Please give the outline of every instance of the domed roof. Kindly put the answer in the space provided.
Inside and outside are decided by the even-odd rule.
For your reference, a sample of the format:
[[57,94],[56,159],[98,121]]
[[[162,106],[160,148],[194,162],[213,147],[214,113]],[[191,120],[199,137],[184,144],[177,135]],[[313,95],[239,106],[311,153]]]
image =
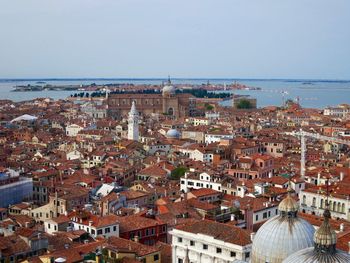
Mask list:
[[315,233],[314,238],[314,246],[309,248],[304,249],[295,253],[291,255],[282,262],[285,263],[295,263],[299,262],[312,263],[341,263],[350,262],[350,255],[342,251],[336,249],[336,243],[337,239],[335,231],[331,227],[328,220],[332,217],[326,203],[327,207],[324,212],[324,221],[320,227]]
[[175,94],[175,90],[176,90],[174,86],[170,85],[167,85],[163,87],[162,92],[164,94]]
[[334,254],[326,254],[318,253],[316,252],[314,247],[310,247],[305,249],[304,249],[297,252],[291,255],[284,260],[283,263],[301,263],[299,262],[308,263],[346,263],[350,262],[350,255],[344,252],[339,250]]
[[180,137],[180,133],[175,129],[171,129],[167,131],[166,136],[166,137],[171,138],[178,138]]
[[313,245],[314,227],[305,220],[297,217],[298,205],[291,195],[291,187],[288,190],[288,196],[279,204],[279,215],[270,219],[260,227],[253,240],[252,253],[252,263],[280,263],[288,256],[298,251],[309,247]]
[[306,221],[297,217],[293,218],[283,217],[280,215],[272,218],[262,225],[254,237],[252,251],[252,263],[281,263],[283,259],[296,252],[305,248],[312,246],[313,244],[314,227]]
[[287,197],[283,199],[280,203],[278,208],[280,212],[288,213],[289,212],[295,213],[298,211],[299,207],[298,203],[295,201],[291,195],[291,193],[293,190],[291,188],[291,184],[289,184],[288,189],[288,193]]
[[336,244],[337,238],[336,233],[331,227],[329,223],[329,218],[331,218],[330,212],[327,208],[324,212],[324,216],[325,220],[324,221],[320,227],[316,232],[314,236],[314,241],[316,245],[323,246],[335,246]]

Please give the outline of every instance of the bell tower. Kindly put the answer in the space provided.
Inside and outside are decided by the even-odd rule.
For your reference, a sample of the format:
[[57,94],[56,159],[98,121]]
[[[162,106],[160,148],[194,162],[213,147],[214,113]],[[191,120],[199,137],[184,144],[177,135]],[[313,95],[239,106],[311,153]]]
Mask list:
[[131,140],[138,141],[139,139],[139,114],[137,110],[136,111],[135,101],[133,101],[132,104],[131,109],[128,116],[128,139]]

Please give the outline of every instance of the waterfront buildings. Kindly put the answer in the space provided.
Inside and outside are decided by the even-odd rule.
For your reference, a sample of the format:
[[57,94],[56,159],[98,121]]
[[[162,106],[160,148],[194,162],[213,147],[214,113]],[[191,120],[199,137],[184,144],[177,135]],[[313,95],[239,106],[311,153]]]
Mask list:
[[111,117],[116,119],[120,119],[128,113],[133,101],[135,101],[135,105],[140,113],[145,116],[155,114],[164,114],[175,119],[187,116],[191,116],[194,111],[196,106],[196,102],[191,94],[175,94],[175,87],[171,85],[169,80],[167,85],[162,88],[162,93],[146,94],[138,93],[140,94],[110,94],[108,97],[108,113]]

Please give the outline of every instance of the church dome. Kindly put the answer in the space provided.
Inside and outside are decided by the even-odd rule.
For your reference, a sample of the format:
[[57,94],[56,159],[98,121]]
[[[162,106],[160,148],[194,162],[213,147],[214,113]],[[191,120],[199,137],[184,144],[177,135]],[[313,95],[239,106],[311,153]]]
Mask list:
[[288,196],[279,204],[279,215],[270,219],[260,227],[253,240],[252,253],[252,263],[280,263],[290,255],[298,251],[309,247],[313,245],[314,227],[305,220],[300,218],[297,216],[298,206],[297,202],[292,197],[289,190]]
[[167,85],[163,87],[162,91],[163,95],[166,94],[175,94],[175,90],[176,90],[174,86],[170,85]]
[[314,238],[314,246],[304,249],[293,254],[286,258],[282,263],[295,263],[299,262],[310,263],[326,263],[330,262],[335,263],[341,263],[350,262],[350,255],[342,251],[336,249],[336,245],[337,239],[335,231],[331,227],[329,223],[329,219],[331,218],[330,212],[327,207],[324,212],[324,221],[320,227],[315,233]]
[[288,195],[287,197],[280,202],[279,207],[278,206],[279,211],[286,212],[290,211],[291,212],[297,212],[299,208],[299,206],[297,202],[295,201],[291,195]]
[[330,254],[318,253],[316,252],[314,247],[310,247],[305,249],[304,249],[297,252],[291,255],[284,260],[283,263],[301,263],[299,262],[308,263],[346,263],[350,262],[350,255],[345,252],[339,250],[334,254]]
[[166,137],[171,138],[178,138],[180,137],[180,133],[175,129],[171,129],[167,131],[166,136]]

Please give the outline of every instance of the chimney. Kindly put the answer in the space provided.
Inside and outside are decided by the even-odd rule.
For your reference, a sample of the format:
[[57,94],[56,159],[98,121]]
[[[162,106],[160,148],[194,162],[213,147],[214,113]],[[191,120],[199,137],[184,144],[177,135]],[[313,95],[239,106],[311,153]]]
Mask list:
[[272,178],[273,175],[271,170],[268,175],[269,178]]
[[341,223],[340,226],[339,230],[340,232],[344,232],[344,223]]
[[321,175],[321,174],[319,171],[317,178],[317,185],[320,185]]
[[340,181],[343,181],[344,177],[344,172],[340,172]]
[[93,222],[93,221],[90,220],[89,222],[89,226],[92,226]]
[[230,221],[234,221],[235,220],[235,216],[236,215],[232,214],[230,216]]

